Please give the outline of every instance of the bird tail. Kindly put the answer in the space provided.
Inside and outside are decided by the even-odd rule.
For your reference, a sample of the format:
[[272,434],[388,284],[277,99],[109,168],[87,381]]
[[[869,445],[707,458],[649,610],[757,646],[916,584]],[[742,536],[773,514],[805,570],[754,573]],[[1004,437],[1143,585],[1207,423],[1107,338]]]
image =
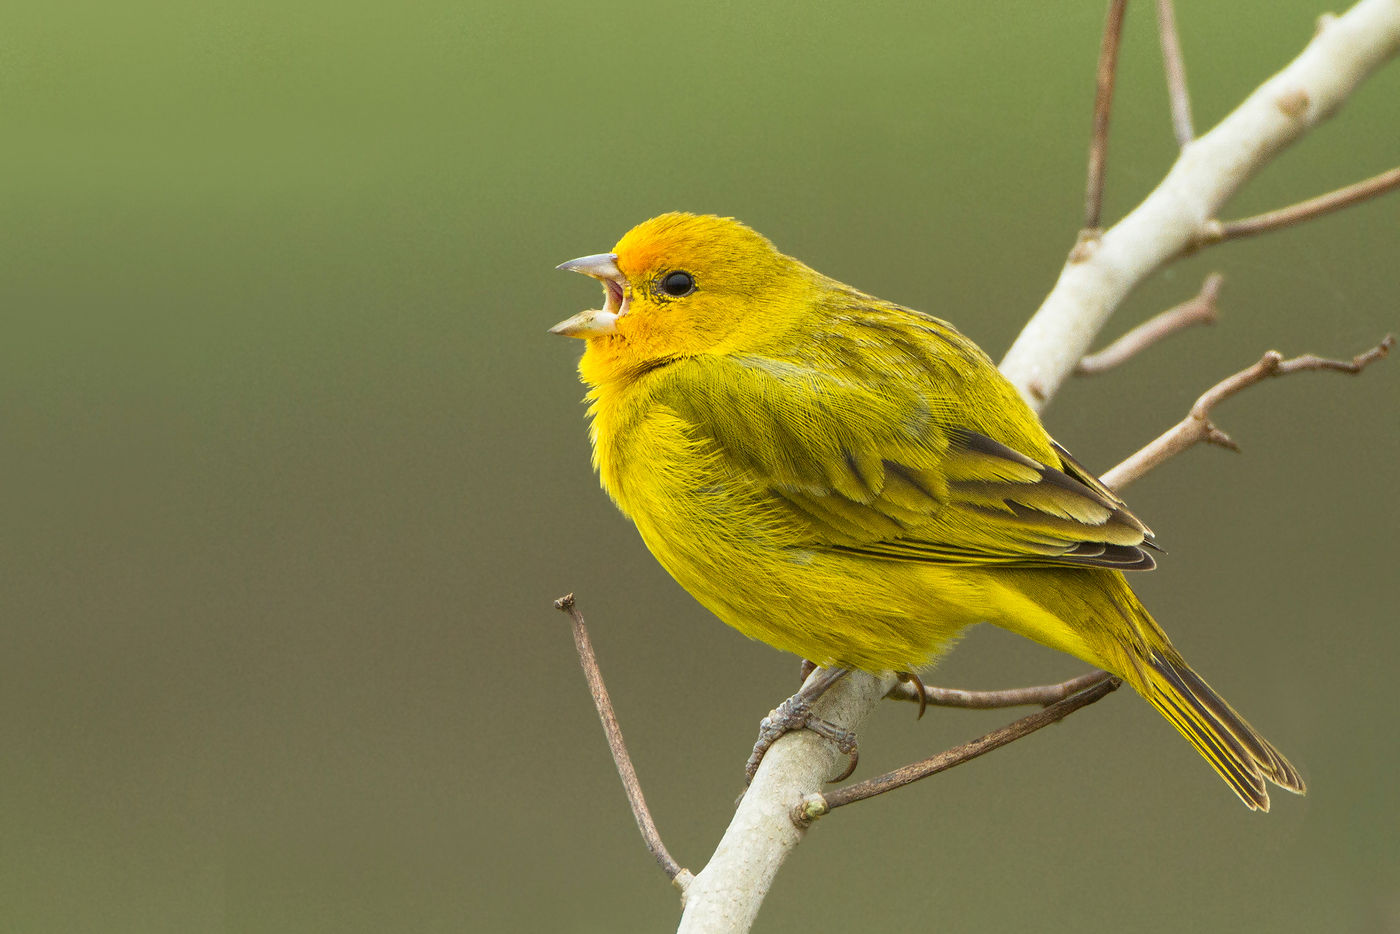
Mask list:
[[1191,669],[1175,650],[1169,646],[1152,650],[1135,673],[1147,682],[1139,691],[1198,751],[1250,809],[1268,811],[1270,804],[1265,779],[1292,792],[1305,794],[1305,783],[1295,768],[1222,698]]

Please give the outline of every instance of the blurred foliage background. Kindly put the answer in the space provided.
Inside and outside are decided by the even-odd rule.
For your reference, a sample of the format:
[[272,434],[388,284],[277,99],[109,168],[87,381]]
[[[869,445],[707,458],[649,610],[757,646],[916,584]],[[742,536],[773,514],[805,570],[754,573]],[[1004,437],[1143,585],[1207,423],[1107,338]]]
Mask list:
[[[0,243],[3,634],[0,687],[0,929],[21,932],[668,930],[677,900],[639,843],[553,598],[577,590],[661,829],[681,863],[699,869],[724,830],[758,718],[796,686],[797,662],[720,626],[666,577],[594,483],[574,367],[582,347],[544,329],[598,299],[596,286],[551,267],[610,246],[631,224],[671,208],[737,215],[825,273],[954,321],[997,357],[1052,284],[1078,223],[1102,3],[1008,4],[279,2],[137,3],[15,3],[0,18]],[[758,924],[765,932],[922,926],[946,930],[1400,930],[1394,588],[1400,377],[1391,361],[1357,379],[1306,375],[1252,389],[1218,413],[1246,453],[1196,449],[1135,486],[1129,499],[1171,554],[1139,590],[1188,657],[1305,771],[1313,792],[1252,816],[1154,712],[1125,692],[995,756],[821,822],[783,872]],[[1400,214],[1395,195],[1287,232],[1219,248],[1168,269],[1128,302],[1112,333],[1193,293],[1210,269],[1228,274],[1220,325],[1181,336],[1111,375],[1074,382],[1046,414],[1052,432],[1084,462],[1103,470],[1183,415],[1200,390],[1271,349],[1351,356],[1396,327]],[[1207,128],[1307,42],[1320,9],[1312,0],[1183,5],[1179,16],[1198,125]],[[1396,163],[1400,65],[1240,193],[1232,217],[1283,205],[1383,170]],[[1131,9],[1109,161],[1108,216],[1122,215],[1156,183],[1175,155],[1151,14]],[[995,631],[975,631],[929,680],[969,688],[1041,683],[1078,672],[1077,662]],[[1011,716],[890,706],[863,735],[864,775],[970,738]]]

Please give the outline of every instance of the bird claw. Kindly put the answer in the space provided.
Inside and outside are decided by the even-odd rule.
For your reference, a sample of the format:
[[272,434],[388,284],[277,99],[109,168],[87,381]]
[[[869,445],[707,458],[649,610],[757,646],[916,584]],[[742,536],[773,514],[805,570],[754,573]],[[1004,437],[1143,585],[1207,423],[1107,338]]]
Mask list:
[[901,682],[911,684],[918,697],[919,708],[916,720],[922,719],[928,704],[928,696],[924,685],[919,676],[911,671],[895,672]]
[[745,768],[746,784],[751,784],[761,761],[776,740],[786,733],[798,729],[806,729],[832,742],[838,750],[849,757],[849,765],[843,773],[831,781],[842,781],[853,773],[859,761],[856,733],[841,728],[830,722],[812,715],[811,700],[799,692],[783,702],[760,722],[759,734]]

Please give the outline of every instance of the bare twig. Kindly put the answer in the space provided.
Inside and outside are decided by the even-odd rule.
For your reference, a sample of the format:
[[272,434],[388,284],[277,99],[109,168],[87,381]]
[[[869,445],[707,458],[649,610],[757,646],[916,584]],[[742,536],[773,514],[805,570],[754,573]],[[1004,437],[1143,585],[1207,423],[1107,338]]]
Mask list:
[[577,652],[619,774],[640,831],[648,849],[671,881],[684,894],[693,877],[672,858],[665,846],[645,801],[638,777],[629,755],[587,631],[586,624],[572,593],[555,600],[554,606],[570,616]]
[[1199,293],[1194,297],[1157,315],[1129,331],[1102,350],[1086,356],[1079,363],[1075,371],[1077,375],[1096,375],[1117,367],[1139,353],[1170,335],[1193,325],[1214,323],[1217,319],[1217,300],[1224,277],[1218,273],[1212,273],[1205,281]]
[[[923,685],[923,692],[927,705],[970,709],[993,709],[1029,705],[1049,706],[1111,676],[1105,671],[1095,670],[1060,683],[1020,688],[988,691],[972,691]],[[912,682],[901,682],[887,695],[890,699],[913,702],[919,702],[919,687]]]
[[871,779],[856,783],[826,794],[816,793],[807,795],[793,810],[793,820],[802,825],[839,807],[895,789],[962,764],[1058,721],[1079,709],[1095,702],[1118,688],[1121,680],[1098,671],[1092,685],[1047,707],[972,741],[924,760]]
[[1194,139],[1194,132],[1189,94],[1187,88],[1184,61],[1176,24],[1172,0],[1157,0],[1158,24],[1166,80],[1169,96],[1174,130],[1179,147],[1183,148]]
[[1108,134],[1118,55],[1127,0],[1111,0],[1103,34],[1097,70],[1093,125],[1089,158],[1084,229],[1088,232],[1099,228],[1101,220]]
[[1236,443],[1210,420],[1213,408],[1222,401],[1265,379],[1305,371],[1327,370],[1353,374],[1359,373],[1370,364],[1386,356],[1395,343],[1394,335],[1387,335],[1379,344],[1348,361],[1326,359],[1311,354],[1289,359],[1274,351],[1267,352],[1258,363],[1223,380],[1202,395],[1182,421],[1102,476],[1101,481],[1112,490],[1119,491],[1165,461],[1198,443],[1204,442],[1238,450]]
[[1284,208],[1229,222],[1211,221],[1206,224],[1199,246],[1257,235],[1300,223],[1378,196],[1400,187],[1400,166],[1352,185]]

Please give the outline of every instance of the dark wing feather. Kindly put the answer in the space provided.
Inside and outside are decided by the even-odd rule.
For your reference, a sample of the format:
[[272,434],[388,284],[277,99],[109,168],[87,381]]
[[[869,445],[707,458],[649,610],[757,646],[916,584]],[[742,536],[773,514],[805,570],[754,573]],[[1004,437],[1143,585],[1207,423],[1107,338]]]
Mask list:
[[1068,456],[1062,456],[1062,469],[1049,466],[976,432],[956,431],[945,458],[947,499],[940,509],[926,513],[924,523],[904,534],[835,548],[846,552],[898,560],[980,565],[1101,567],[1124,571],[1155,568],[1150,531],[1120,500]]

